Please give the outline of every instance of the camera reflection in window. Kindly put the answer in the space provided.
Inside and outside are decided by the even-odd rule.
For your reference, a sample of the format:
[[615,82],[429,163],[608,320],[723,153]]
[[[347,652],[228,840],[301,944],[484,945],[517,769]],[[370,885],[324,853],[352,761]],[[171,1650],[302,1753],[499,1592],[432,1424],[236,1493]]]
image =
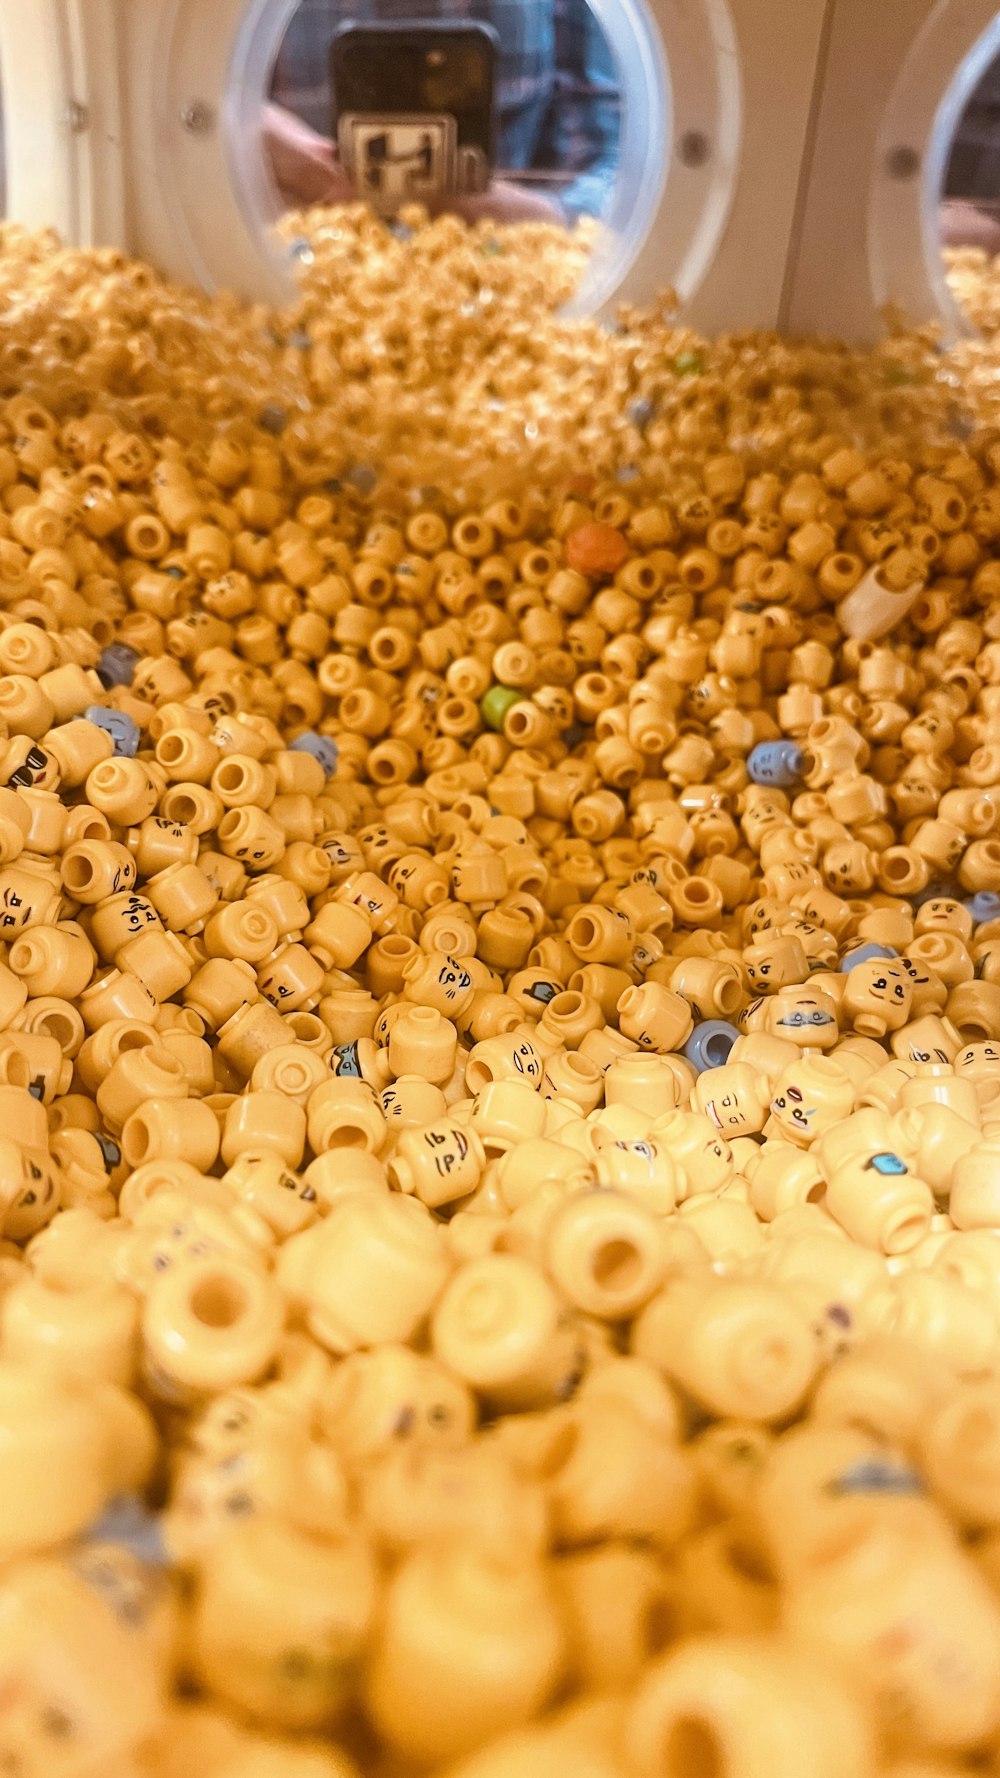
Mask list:
[[432,0],[369,0],[349,5],[343,0],[303,0],[291,22],[276,63],[264,124],[264,139],[276,183],[286,205],[350,202],[358,195],[341,164],[329,133],[334,104],[329,79],[329,48],[340,24],[470,17],[492,26],[500,39],[497,85],[497,170],[484,194],[441,197],[437,207],[459,212],[471,221],[485,215],[501,222],[572,221],[583,215],[601,215],[614,183],[620,131],[620,97],[611,49],[586,0],[479,0],[478,4],[435,6]]

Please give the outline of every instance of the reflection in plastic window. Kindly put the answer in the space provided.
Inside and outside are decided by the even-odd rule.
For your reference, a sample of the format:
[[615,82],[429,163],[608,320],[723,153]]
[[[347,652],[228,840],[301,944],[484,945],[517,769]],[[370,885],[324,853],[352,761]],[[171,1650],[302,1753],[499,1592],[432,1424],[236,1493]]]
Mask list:
[[967,99],[952,140],[943,183],[939,213],[941,239],[949,285],[958,303],[983,331],[990,334],[1000,331],[1000,187],[1000,53],[994,55]]
[[[621,101],[614,57],[606,36],[586,0],[473,0],[463,8],[420,0],[301,0],[282,42],[273,71],[265,127],[265,141],[281,208],[345,202],[383,190],[428,202],[428,207],[454,210],[471,220],[572,222],[606,213],[614,188],[621,131]],[[488,27],[494,41],[492,165],[480,180],[443,179],[439,171],[452,148],[436,125],[420,129],[420,118],[401,116],[387,129],[360,136],[366,154],[365,173],[345,156],[342,108],[331,74],[331,46],[340,27],[390,24],[406,28],[434,20],[451,27],[459,20]],[[404,89],[387,79],[383,92]],[[430,112],[433,100],[424,99],[419,110]]]

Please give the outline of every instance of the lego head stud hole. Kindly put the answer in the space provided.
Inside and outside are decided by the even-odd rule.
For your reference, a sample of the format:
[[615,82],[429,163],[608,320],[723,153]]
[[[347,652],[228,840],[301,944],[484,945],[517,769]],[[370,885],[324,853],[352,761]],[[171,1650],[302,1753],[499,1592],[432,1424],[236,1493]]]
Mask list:
[[359,1125],[346,1120],[337,1122],[328,1135],[326,1144],[327,1148],[362,1150],[369,1148],[367,1132]]
[[[727,1061],[732,1047],[732,1040],[724,1031],[714,1031],[706,1038],[704,1050],[707,1066],[712,1067],[724,1066]],[[727,982],[719,985],[727,990],[732,988],[738,992],[736,984]]]
[[909,859],[901,853],[885,857],[882,867],[883,876],[890,883],[901,886],[905,883],[911,873],[911,864]]
[[887,1219],[882,1240],[884,1249],[887,1255],[892,1256],[908,1252],[915,1246],[925,1233],[927,1228],[927,1217],[918,1212],[908,1211],[901,1208],[898,1214]]
[[[720,977],[715,990],[715,999],[720,1012],[726,1015],[732,1015],[739,1007],[743,997],[742,991],[739,981],[734,977]],[[727,1060],[728,1050],[722,1060]]]
[[629,1291],[641,1274],[643,1267],[643,1257],[633,1243],[620,1237],[607,1241],[597,1248],[593,1256],[591,1267],[594,1282],[603,1291],[613,1294]]
[[283,1062],[280,1090],[288,1096],[294,1098],[310,1089],[313,1077],[309,1069],[305,1064],[294,1058],[290,1058]]
[[[192,793],[175,789],[170,801],[171,818],[180,825],[188,825],[198,819],[199,807],[198,801]],[[230,829],[235,824],[231,820]],[[230,813],[236,815],[236,811]],[[219,831],[221,834],[221,822]]]
[[488,1086],[492,1084],[494,1076],[493,1070],[488,1061],[480,1057],[470,1059],[466,1071],[466,1083],[471,1093],[478,1095]]
[[74,895],[87,890],[92,884],[95,873],[95,864],[85,853],[70,851],[62,862],[61,872],[66,888]]
[[155,1141],[154,1132],[141,1107],[128,1120],[127,1125],[122,1134],[121,1143],[123,1157],[130,1168],[136,1168],[155,1156],[151,1152]]
[[573,937],[571,941],[576,949],[582,952],[593,945],[599,934],[598,927],[595,921],[589,914],[579,914],[572,923]]
[[14,1051],[9,1051],[4,1058],[3,1077],[4,1085],[29,1088],[31,1084],[31,1068],[26,1057]]
[[216,1330],[224,1330],[234,1327],[246,1313],[248,1302],[246,1293],[238,1282],[229,1274],[219,1273],[199,1277],[190,1295],[189,1306],[192,1317],[204,1327]]
[[185,734],[181,731],[165,734],[157,746],[157,756],[161,764],[168,767],[173,767],[183,758],[187,748],[187,742]]
[[215,783],[220,793],[228,795],[240,794],[247,788],[248,774],[246,766],[238,760],[229,759],[222,763],[215,774]]
[[54,1038],[65,1054],[69,1054],[69,1048],[77,1038],[77,1030],[74,1018],[69,1010],[64,1011],[54,1006],[46,1010],[43,1016],[36,1019],[33,1028],[38,1035]]

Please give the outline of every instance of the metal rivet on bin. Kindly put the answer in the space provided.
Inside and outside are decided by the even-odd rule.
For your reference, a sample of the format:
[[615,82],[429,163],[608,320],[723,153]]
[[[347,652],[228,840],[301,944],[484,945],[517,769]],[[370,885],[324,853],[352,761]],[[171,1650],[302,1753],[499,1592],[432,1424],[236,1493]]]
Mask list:
[[194,135],[206,135],[211,133],[215,126],[215,113],[213,107],[205,101],[195,99],[188,102],[180,109],[180,120],[185,130]]
[[679,139],[677,149],[678,157],[682,164],[691,168],[702,167],[711,157],[711,140],[705,132],[695,129],[691,129],[684,132]]

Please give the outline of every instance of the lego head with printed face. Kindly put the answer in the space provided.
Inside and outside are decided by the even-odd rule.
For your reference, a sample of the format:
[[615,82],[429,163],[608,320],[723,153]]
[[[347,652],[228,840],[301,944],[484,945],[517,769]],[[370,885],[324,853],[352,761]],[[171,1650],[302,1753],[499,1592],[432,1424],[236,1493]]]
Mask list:
[[[165,816],[155,815],[148,818],[148,825],[162,840],[164,844],[171,844],[188,853],[188,847],[196,856],[196,847],[192,839],[192,830],[181,823],[172,820]],[[131,871],[123,864],[120,877],[114,883],[112,892],[133,887],[137,879],[137,869],[133,860]],[[143,824],[139,837],[141,842],[147,824]]]
[[216,1254],[228,1254],[257,1269],[263,1265],[258,1249],[230,1215],[213,1205],[196,1203],[176,1192],[160,1191],[137,1211],[132,1230],[122,1246],[117,1268],[120,1279],[144,1297],[158,1278],[171,1269]]
[[365,828],[357,835],[362,846],[366,865],[373,870],[377,870],[383,863],[391,863],[399,854],[399,843],[386,826],[377,824]]
[[514,1077],[522,1079],[531,1084],[541,1081],[544,1070],[542,1060],[534,1046],[528,1039],[520,1039],[511,1049],[511,1063]]
[[522,1012],[534,1019],[541,1017],[546,1007],[559,993],[564,991],[565,984],[554,981],[540,969],[529,968],[519,972],[508,984],[507,992]]
[[658,1214],[667,1214],[674,1208],[679,1194],[676,1170],[663,1140],[622,1138],[600,1143],[597,1154],[596,1183],[603,1188],[623,1190]]
[[463,962],[445,952],[412,958],[404,967],[403,973],[406,983],[406,999],[432,1007],[451,1019],[466,1011],[474,993],[473,976]]
[[359,845],[353,836],[334,832],[320,837],[318,843],[329,859],[335,880],[353,871],[360,870],[364,862],[364,856]]
[[0,1138],[0,1202],[4,1238],[22,1242],[50,1222],[59,1208],[60,1194],[57,1168],[46,1150],[21,1147],[18,1143]]
[[807,1275],[789,1278],[783,1282],[783,1289],[809,1322],[815,1339],[820,1362],[824,1366],[832,1364],[852,1350],[862,1335],[863,1325],[856,1311],[832,1294],[828,1280],[813,1280]]
[[[337,1454],[313,1438],[306,1419],[289,1414],[272,1414],[270,1403],[261,1403],[259,1414],[250,1408],[249,1423],[237,1433],[225,1435],[223,1417],[201,1426],[195,1438],[206,1454],[188,1454],[179,1459],[162,1528],[172,1561],[184,1566],[198,1563],[224,1532],[259,1514],[278,1512],[301,1527],[321,1534],[338,1532],[349,1516],[347,1486]],[[227,1398],[227,1414],[237,1420],[248,1405],[237,1391]],[[227,1435],[232,1437],[233,1448],[227,1448]]]
[[429,860],[418,854],[406,854],[391,865],[388,874],[388,882],[394,894],[405,900],[410,885],[417,879],[423,865],[430,864]]
[[985,1106],[1000,1096],[1000,1038],[975,1042],[964,1047],[956,1056],[953,1064],[956,1074],[973,1082],[980,1105]]
[[928,709],[923,711],[905,726],[900,739],[906,751],[914,755],[945,752],[955,737],[952,723],[935,711]]
[[[658,1147],[666,1151],[674,1171],[678,1200],[695,1193],[716,1194],[732,1179],[735,1170],[733,1154],[725,1137],[712,1118],[698,1111],[678,1110],[668,1112],[654,1122],[652,1135]],[[717,1069],[710,1072],[720,1075],[724,1070]]]
[[767,1126],[767,1135],[778,1135],[798,1146],[806,1147],[824,1130],[848,1117],[854,1107],[854,1087],[846,1072],[832,1059],[817,1055],[807,1055],[783,1071],[776,1083],[770,1106],[771,1117]]
[[279,1514],[244,1524],[206,1553],[191,1619],[191,1648],[196,1671],[218,1697],[260,1721],[290,1729],[316,1729],[330,1725],[356,1687],[378,1595],[377,1569],[369,1547],[358,1535],[345,1535],[335,1541],[310,1539]]
[[59,768],[55,757],[36,743],[26,743],[22,746],[15,742],[8,746],[0,775],[11,789],[30,789],[56,791],[59,783]]
[[800,941],[793,934],[771,931],[744,948],[743,963],[751,988],[757,994],[767,994],[784,985],[803,981],[808,973],[808,960]]
[[693,1098],[696,1109],[703,1113],[721,1136],[728,1142],[738,1137],[755,1134],[763,1129],[769,1107],[769,1083],[747,1063],[729,1063],[722,1067],[704,1070],[696,1082]]
[[628,970],[642,978],[646,971],[664,955],[664,948],[662,942],[652,934],[640,934],[628,959]]
[[280,1240],[308,1226],[318,1217],[319,1208],[315,1189],[286,1165],[281,1156],[270,1149],[242,1153],[224,1176],[224,1181],[259,1215]]
[[948,996],[948,991],[941,978],[931,971],[923,959],[902,955],[896,961],[911,985],[911,1017],[916,1018],[927,1012],[944,1010]]
[[898,1121],[879,1108],[866,1107],[822,1131],[811,1151],[827,1185],[827,1205],[840,1224],[862,1244],[893,1254],[908,1251],[926,1234],[933,1208],[932,1192],[908,1164],[911,1157],[901,1150],[908,1134]]
[[826,884],[835,894],[848,895],[867,892],[873,885],[873,855],[861,840],[835,842],[825,851],[822,861],[823,876]]
[[787,920],[783,929],[785,935],[795,937],[802,947],[810,972],[820,968],[835,968],[838,954],[837,941],[827,929],[802,917],[795,916]]
[[306,1405],[292,1390],[277,1384],[260,1387],[249,1386],[228,1391],[217,1397],[198,1415],[188,1422],[184,1435],[184,1450],[188,1457],[209,1463],[224,1462],[242,1454],[270,1438],[281,1438],[305,1417]]
[[[371,872],[363,871],[348,878],[337,892],[336,899],[360,909],[372,922],[373,931],[381,932],[385,929],[398,902],[395,892]],[[391,885],[393,871],[399,867],[395,865],[388,875]]]
[[955,899],[942,896],[924,901],[917,912],[914,922],[914,933],[918,936],[926,932],[945,931],[955,933],[966,943],[971,938],[974,922],[967,908]]
[[59,888],[46,879],[17,866],[0,871],[0,941],[9,942],[32,923],[51,923],[54,918],[53,912],[59,897]]
[[432,1209],[468,1194],[476,1188],[486,1159],[478,1135],[446,1118],[407,1130],[400,1139],[388,1164],[390,1180],[401,1191],[415,1194]]
[[5,1574],[0,1632],[0,1771],[22,1778],[93,1778],[131,1768],[130,1758],[158,1727],[164,1706],[164,1678],[174,1631],[174,1612],[164,1580],[142,1567],[128,1551],[111,1545],[83,1546],[64,1560],[29,1561]]
[[934,1064],[940,1067],[951,1067],[960,1042],[959,1036],[950,1022],[935,1015],[926,1015],[921,1018],[912,1019],[891,1038],[891,1048],[894,1056],[902,1060],[922,1064]]
[[63,1378],[44,1364],[0,1361],[0,1562],[6,1564],[27,1554],[63,1543],[92,1524],[114,1493],[133,1483],[127,1475],[139,1476],[153,1443],[152,1430],[138,1402],[108,1384],[95,1387]]
[[743,922],[744,942],[753,942],[763,935],[776,929],[788,917],[788,905],[774,897],[764,897],[751,904],[745,911]]
[[[956,870],[960,863],[967,844],[966,835],[957,829],[953,834],[947,832],[942,836],[939,848],[934,851],[934,866],[945,876]],[[934,800],[931,806],[935,806],[940,794],[940,788],[928,785],[920,787]]]
[[[769,884],[769,894],[790,900],[795,896],[804,894],[817,885],[817,868],[800,855],[788,858],[784,858],[768,868],[765,881]],[[788,917],[787,905],[783,910],[782,923]]]
[[766,1003],[768,1014],[767,1029],[771,1035],[797,1044],[804,1048],[824,1051],[832,1049],[839,1039],[839,1029],[836,1006],[831,996],[806,984],[782,988]]
[[478,1094],[493,1082],[507,1080],[523,1082],[536,1090],[540,1089],[545,1070],[542,1057],[530,1039],[518,1030],[504,1035],[486,1039],[473,1047],[466,1067],[465,1078],[470,1094]]
[[844,1013],[859,1034],[878,1038],[903,1026],[910,1016],[913,993],[908,973],[898,959],[877,958],[858,963],[848,972],[842,1007]]
[[384,1049],[388,1044],[391,1028],[395,1018],[398,1014],[398,1003],[392,1003],[381,1011],[375,1021],[372,1031],[372,1038],[378,1047]]
[[[744,1034],[768,1031],[770,1027],[771,1007],[775,1002],[761,995],[752,999],[742,1006],[735,1016],[735,1023],[739,1031]],[[794,989],[790,992],[799,992]]]
[[465,1444],[474,1431],[477,1415],[476,1401],[471,1389],[432,1358],[403,1345],[390,1343],[374,1350],[354,1352],[335,1368],[317,1406],[317,1426],[348,1464],[367,1461],[401,1443],[452,1448]]
[[748,799],[741,818],[741,825],[748,844],[756,849],[765,834],[787,827],[789,823],[788,809],[783,800],[779,801],[776,793],[764,792],[752,800]]
[[908,817],[918,814],[930,815],[936,808],[940,798],[941,786],[935,783],[928,755],[914,757],[901,774],[891,792],[892,798],[898,809]]

